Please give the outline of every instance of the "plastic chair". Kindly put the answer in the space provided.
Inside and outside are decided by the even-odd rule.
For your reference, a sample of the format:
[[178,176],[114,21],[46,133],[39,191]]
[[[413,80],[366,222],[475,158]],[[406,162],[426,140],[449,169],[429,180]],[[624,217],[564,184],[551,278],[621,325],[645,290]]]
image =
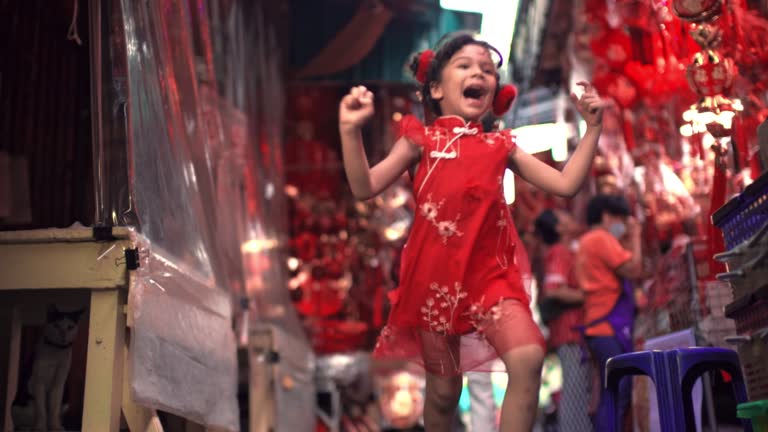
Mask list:
[[[613,422],[615,432],[621,429],[621,419],[617,418],[615,404],[617,399],[620,379],[627,376],[645,375],[652,379],[656,387],[661,431],[667,432],[688,431],[696,431],[695,418],[691,396],[694,385],[704,372],[723,370],[731,375],[734,393],[738,403],[747,403],[747,391],[737,352],[728,349],[696,347],[676,349],[665,351],[647,351],[624,354],[609,359],[606,365],[606,385],[610,394],[614,417]],[[752,432],[751,424],[747,421],[742,420],[745,431]]]
[[606,364],[605,377],[606,386],[610,396],[610,402],[613,418],[611,422],[614,426],[613,431],[620,431],[622,427],[622,419],[617,414],[617,409],[616,405],[618,398],[619,383],[622,378],[640,375],[648,376],[653,382],[656,388],[661,430],[665,432],[678,432],[685,429],[683,419],[675,414],[675,405],[671,398],[668,371],[667,353],[663,351],[643,351],[619,355],[609,359]]
[[[696,347],[670,350],[665,352],[668,368],[669,387],[667,392],[670,397],[677,421],[682,421],[680,430],[696,431],[696,425],[691,395],[694,384],[705,372],[723,370],[731,375],[734,394],[738,403],[747,403],[747,391],[738,356],[735,351],[721,348],[715,348]],[[746,432],[752,432],[751,424],[747,421],[741,420]]]

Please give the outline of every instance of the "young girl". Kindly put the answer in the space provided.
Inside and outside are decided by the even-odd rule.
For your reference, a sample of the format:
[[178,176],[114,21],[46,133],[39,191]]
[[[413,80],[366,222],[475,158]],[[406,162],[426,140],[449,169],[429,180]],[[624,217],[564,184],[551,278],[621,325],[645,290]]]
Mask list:
[[414,194],[418,208],[402,258],[399,288],[391,295],[392,308],[387,325],[381,333],[374,356],[420,361],[427,373],[424,419],[427,432],[448,432],[461,390],[463,372],[471,370],[490,371],[489,362],[501,357],[509,377],[500,420],[502,431],[524,431],[532,429],[537,409],[540,374],[545,348],[543,338],[532,318],[527,295],[515,255],[517,234],[503,196],[502,177],[508,165],[524,179],[547,192],[570,197],[578,191],[589,169],[601,130],[602,103],[590,84],[581,82],[585,92],[580,98],[570,95],[588,125],[584,138],[561,173],[515,147],[515,137],[508,131],[483,133],[479,120],[492,110],[498,117],[510,107],[515,88],[499,86],[500,52],[488,44],[464,33],[447,38],[436,50],[418,54],[411,67],[422,87],[423,104],[438,118],[428,127],[409,115],[401,120],[401,136],[383,160],[369,169],[360,130],[374,112],[373,94],[362,86],[355,87],[340,101],[339,118],[344,164],[352,192],[360,200],[378,195],[410,168],[415,168],[413,179]]

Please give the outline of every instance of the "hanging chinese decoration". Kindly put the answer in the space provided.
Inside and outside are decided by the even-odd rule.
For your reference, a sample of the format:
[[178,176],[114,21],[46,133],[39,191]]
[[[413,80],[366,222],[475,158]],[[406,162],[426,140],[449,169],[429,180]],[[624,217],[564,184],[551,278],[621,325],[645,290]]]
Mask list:
[[686,71],[686,76],[691,87],[700,98],[697,106],[698,110],[702,115],[708,131],[717,138],[729,137],[734,117],[741,104],[727,97],[733,86],[736,70],[733,59],[723,56],[710,47],[696,54]]
[[[734,102],[727,97],[733,86],[736,70],[733,59],[722,54],[718,49],[722,41],[722,31],[716,20],[722,12],[721,0],[675,0],[672,5],[675,12],[681,19],[694,23],[691,35],[701,47],[701,51],[695,54],[685,73],[690,87],[698,95],[699,101],[686,112],[692,123],[704,124],[708,132],[717,138],[724,138],[730,136],[734,114]],[[728,149],[717,139],[712,147],[716,158],[712,192],[710,200],[710,212],[724,205],[726,192],[726,174],[725,163]],[[709,224],[708,233],[710,256],[716,252],[724,250],[722,239]],[[712,268],[718,272],[723,268],[711,260]]]
[[681,19],[696,23],[710,20],[717,16],[721,10],[721,0],[674,0],[672,3],[672,9]]
[[593,79],[593,83],[600,93],[612,97],[619,107],[622,121],[622,126],[625,143],[628,151],[632,151],[635,147],[635,141],[633,131],[633,122],[630,108],[634,105],[638,97],[638,92],[633,82],[624,75],[608,69],[596,71]]

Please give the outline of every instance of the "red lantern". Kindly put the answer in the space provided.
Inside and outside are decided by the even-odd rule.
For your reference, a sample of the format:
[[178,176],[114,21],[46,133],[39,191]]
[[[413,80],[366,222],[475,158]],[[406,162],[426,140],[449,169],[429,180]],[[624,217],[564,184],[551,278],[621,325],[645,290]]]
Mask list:
[[721,10],[721,0],[672,0],[672,6],[673,10],[681,19],[693,22],[700,22],[708,20],[719,14]]
[[688,66],[686,73],[686,77],[691,88],[701,97],[707,97],[722,94],[726,94],[732,87],[735,75],[735,68],[733,60],[727,57],[722,57],[713,50],[706,50],[698,53],[694,56],[692,64]]

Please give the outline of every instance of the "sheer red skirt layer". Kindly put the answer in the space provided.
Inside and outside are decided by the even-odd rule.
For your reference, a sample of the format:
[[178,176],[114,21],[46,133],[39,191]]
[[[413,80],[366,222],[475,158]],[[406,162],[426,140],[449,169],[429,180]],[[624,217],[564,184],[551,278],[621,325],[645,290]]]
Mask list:
[[447,335],[413,327],[401,327],[389,325],[383,329],[375,349],[374,357],[392,360],[406,360],[420,364],[428,372],[439,375],[457,375],[469,371],[503,371],[503,366],[495,361],[500,355],[526,345],[537,345],[545,349],[545,341],[538,327],[532,318],[529,307],[516,300],[500,301],[498,306],[491,308],[486,318],[481,324],[481,330],[463,335]]

